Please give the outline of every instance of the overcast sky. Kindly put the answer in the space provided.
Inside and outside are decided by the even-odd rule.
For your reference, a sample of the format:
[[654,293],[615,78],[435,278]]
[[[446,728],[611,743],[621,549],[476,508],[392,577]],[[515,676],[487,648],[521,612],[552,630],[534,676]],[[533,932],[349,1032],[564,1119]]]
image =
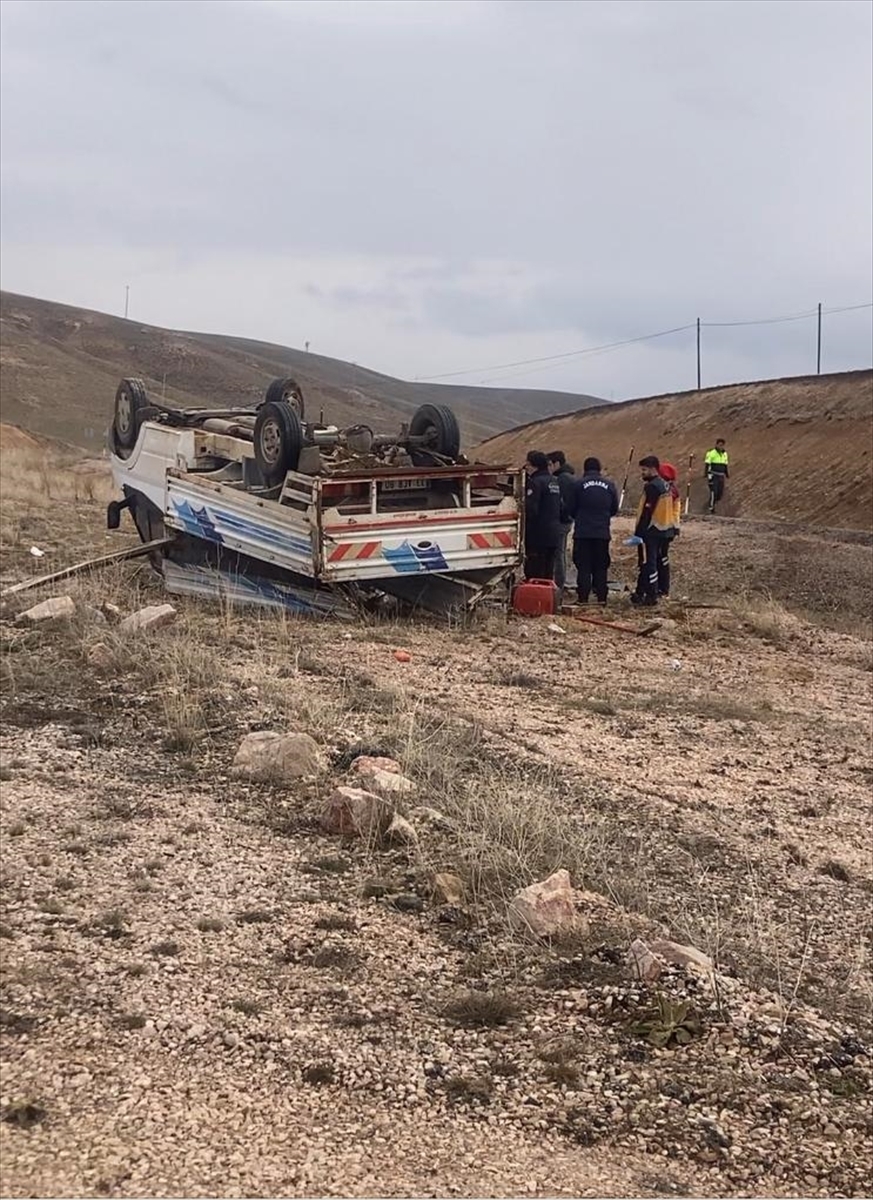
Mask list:
[[[873,6],[866,0],[351,0],[96,0],[3,0],[0,128],[3,288],[121,314],[130,283],[132,317],[141,322],[248,336],[300,346],[410,378],[474,369],[458,382],[509,382],[623,397],[694,386],[693,330],[607,353],[501,370],[499,365],[601,345],[694,322],[765,318],[873,301]],[[814,371],[815,321],[704,331],[704,383]],[[872,365],[870,309],[824,319],[824,369]]]

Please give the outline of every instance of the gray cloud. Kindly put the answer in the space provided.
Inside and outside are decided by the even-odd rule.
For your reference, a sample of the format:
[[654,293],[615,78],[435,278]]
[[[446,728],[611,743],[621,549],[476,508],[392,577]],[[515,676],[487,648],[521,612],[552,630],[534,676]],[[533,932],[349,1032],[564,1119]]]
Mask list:
[[[741,318],[869,299],[873,290],[870,7],[850,0],[813,0],[789,7],[769,0],[650,0],[373,3],[104,2],[6,0],[2,9],[1,197],[5,287],[98,304],[98,275],[121,257],[162,259],[149,301],[152,320],[176,320],[178,280],[168,263],[182,262],[191,280],[227,278],[224,294],[191,301],[180,323],[279,336],[280,280],[258,291],[245,280],[268,275],[270,262],[307,263],[285,275],[288,300],[323,312],[333,354],[360,355],[355,324],[368,311],[384,323],[379,369],[425,374],[505,353],[505,360],[557,351],[559,338],[597,344],[695,319]],[[726,372],[778,370],[803,333],[789,326],[723,336]],[[869,321],[832,319],[833,347],[846,367],[869,361]],[[89,252],[95,279],[59,275],[66,251]],[[626,389],[648,390],[646,359],[625,358]],[[38,268],[33,246],[58,250],[51,273]]]

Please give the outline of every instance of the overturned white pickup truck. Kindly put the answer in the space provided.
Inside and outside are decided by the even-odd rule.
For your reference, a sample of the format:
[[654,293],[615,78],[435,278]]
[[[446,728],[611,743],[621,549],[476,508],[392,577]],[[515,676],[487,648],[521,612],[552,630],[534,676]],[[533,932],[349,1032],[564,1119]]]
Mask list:
[[129,508],[142,542],[155,543],[152,559],[170,592],[202,595],[299,611],[348,615],[390,596],[407,606],[440,613],[469,609],[509,580],[521,557],[522,471],[469,463],[460,453],[460,433],[454,413],[443,406],[423,405],[397,436],[379,435],[363,424],[345,429],[306,420],[302,391],[294,379],[274,379],[260,405],[219,410],[173,408],[150,399],[141,380],[124,379],[116,392],[114,420],[108,435],[112,473],[125,499],[109,504],[107,526],[119,528],[122,509]]

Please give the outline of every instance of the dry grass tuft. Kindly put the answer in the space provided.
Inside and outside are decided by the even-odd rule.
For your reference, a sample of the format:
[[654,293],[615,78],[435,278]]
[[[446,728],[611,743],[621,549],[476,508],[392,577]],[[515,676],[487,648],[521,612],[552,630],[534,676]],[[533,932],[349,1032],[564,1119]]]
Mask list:
[[464,1103],[487,1104],[491,1101],[494,1089],[492,1079],[486,1075],[458,1075],[447,1078],[445,1082],[445,1092],[450,1099],[457,1103]]
[[473,1028],[480,1027],[496,1027],[506,1025],[520,1015],[520,1008],[509,996],[501,992],[466,991],[458,995],[444,1006],[441,1014],[455,1024]]
[[302,1072],[302,1082],[315,1086],[327,1086],[336,1082],[336,1072],[332,1063],[322,1062],[305,1066]]

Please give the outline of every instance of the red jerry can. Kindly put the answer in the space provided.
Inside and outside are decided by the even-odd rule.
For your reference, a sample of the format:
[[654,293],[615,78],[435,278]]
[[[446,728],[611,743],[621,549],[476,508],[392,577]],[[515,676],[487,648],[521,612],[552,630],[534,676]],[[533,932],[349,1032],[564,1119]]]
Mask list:
[[557,588],[553,580],[531,579],[517,585],[513,591],[512,600],[513,607],[520,615],[530,616],[553,615],[557,609]]

